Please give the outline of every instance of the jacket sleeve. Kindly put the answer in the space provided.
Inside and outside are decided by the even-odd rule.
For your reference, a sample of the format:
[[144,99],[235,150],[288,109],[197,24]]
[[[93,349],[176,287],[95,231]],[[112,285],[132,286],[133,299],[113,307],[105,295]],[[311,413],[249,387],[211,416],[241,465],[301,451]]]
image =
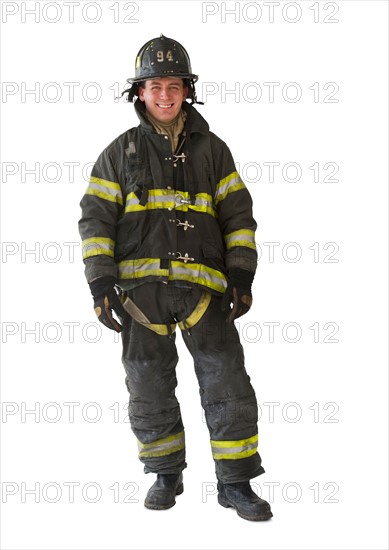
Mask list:
[[257,226],[252,210],[252,199],[249,192],[237,171],[230,151],[225,143],[221,142],[221,149],[215,160],[216,184],[216,190],[214,198],[219,222],[225,245],[225,264],[228,272],[231,268],[236,267],[247,270],[255,274],[257,266],[257,253],[255,239],[255,233]]
[[117,222],[122,212],[123,204],[123,195],[118,174],[111,157],[111,150],[110,146],[101,153],[92,170],[89,184],[81,201],[82,216],[79,222],[79,231],[82,241],[82,253],[85,266],[85,273],[88,283],[97,278],[107,275],[117,277],[117,266],[114,260],[114,253]]

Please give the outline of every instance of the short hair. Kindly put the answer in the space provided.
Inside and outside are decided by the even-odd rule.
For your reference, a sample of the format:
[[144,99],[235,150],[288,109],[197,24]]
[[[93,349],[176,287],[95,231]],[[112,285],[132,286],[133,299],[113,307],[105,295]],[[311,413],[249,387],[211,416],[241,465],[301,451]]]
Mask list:
[[[145,80],[142,81],[134,83],[131,85],[121,93],[121,96],[127,94],[127,101],[131,103],[134,99],[134,97],[139,97],[139,87],[145,88],[146,82]],[[188,88],[189,90],[189,97],[191,97],[191,92],[193,93],[190,79],[184,78],[182,78],[183,84],[183,86]],[[158,78],[164,78],[162,77],[155,77]],[[154,80],[152,79],[147,79],[150,80]]]

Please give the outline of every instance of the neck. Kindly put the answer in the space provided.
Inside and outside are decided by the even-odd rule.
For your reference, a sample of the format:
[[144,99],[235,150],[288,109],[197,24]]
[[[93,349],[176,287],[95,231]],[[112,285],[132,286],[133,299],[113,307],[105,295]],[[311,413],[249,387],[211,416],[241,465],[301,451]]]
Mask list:
[[150,112],[146,110],[146,113],[147,117],[154,126],[159,126],[163,128],[169,128],[175,124],[179,119],[181,115],[181,111],[179,112],[175,118],[170,121],[167,122],[156,119]]
[[186,117],[187,116],[185,111],[181,109],[177,116],[172,120],[168,122],[161,122],[154,117],[146,110],[146,114],[147,118],[155,129],[157,133],[162,134],[168,135],[173,153],[174,153],[177,147],[180,134],[181,134],[184,128]]

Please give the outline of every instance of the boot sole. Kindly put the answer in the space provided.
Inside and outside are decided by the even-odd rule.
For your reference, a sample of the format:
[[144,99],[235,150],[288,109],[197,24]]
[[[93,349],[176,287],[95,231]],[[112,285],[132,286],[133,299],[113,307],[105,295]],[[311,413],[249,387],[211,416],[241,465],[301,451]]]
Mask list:
[[227,499],[223,498],[219,493],[218,496],[218,501],[220,505],[226,508],[232,508],[236,510],[238,516],[239,516],[244,519],[251,521],[265,521],[270,519],[273,515],[271,511],[268,512],[257,516],[248,516],[244,514],[241,513],[236,507],[236,506],[231,503]]
[[[156,510],[164,510],[169,509],[175,505],[177,501],[173,500],[175,501],[171,503],[166,505],[149,504],[145,502],[147,501],[144,502],[144,506],[149,509]],[[184,487],[182,482],[177,488],[176,491],[176,496],[180,495],[183,493]]]

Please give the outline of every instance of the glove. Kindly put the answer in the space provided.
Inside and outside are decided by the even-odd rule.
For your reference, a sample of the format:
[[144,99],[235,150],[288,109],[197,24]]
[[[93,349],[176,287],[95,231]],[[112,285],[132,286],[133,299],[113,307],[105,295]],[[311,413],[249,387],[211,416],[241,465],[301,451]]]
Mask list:
[[117,293],[114,287],[116,280],[113,276],[103,276],[89,283],[90,290],[94,299],[94,306],[95,312],[100,322],[110,329],[120,333],[123,328],[114,318],[112,314],[112,309],[120,316],[125,317],[127,314],[120,301]]
[[233,306],[229,316],[227,317],[226,322],[232,323],[236,319],[247,313],[252,305],[252,297],[251,288],[254,277],[254,273],[240,268],[231,268],[229,272],[229,280],[225,294],[222,301],[221,308],[223,312],[230,310],[230,303],[232,302]]

